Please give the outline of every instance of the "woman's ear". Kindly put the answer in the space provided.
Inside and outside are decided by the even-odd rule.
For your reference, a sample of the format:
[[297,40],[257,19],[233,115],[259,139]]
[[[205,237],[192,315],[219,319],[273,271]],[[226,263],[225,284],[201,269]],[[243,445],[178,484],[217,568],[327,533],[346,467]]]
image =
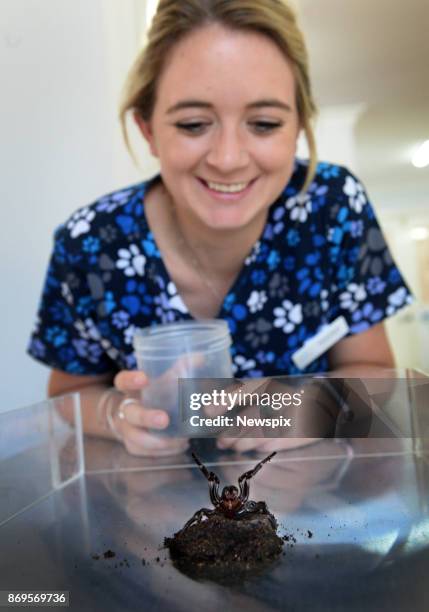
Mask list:
[[148,121],[143,120],[138,111],[134,111],[133,117],[135,122],[141,133],[149,145],[150,151],[153,156],[158,157],[158,151],[155,142],[155,140],[152,128],[151,123]]

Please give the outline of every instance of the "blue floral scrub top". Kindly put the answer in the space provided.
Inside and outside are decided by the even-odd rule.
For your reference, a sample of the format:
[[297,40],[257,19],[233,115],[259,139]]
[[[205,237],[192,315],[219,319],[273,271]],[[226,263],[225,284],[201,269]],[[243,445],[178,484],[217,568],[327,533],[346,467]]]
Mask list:
[[[292,179],[270,209],[265,228],[246,259],[240,273],[225,299],[218,316],[228,322],[233,341],[232,352],[236,376],[269,376],[327,371],[328,367],[327,353],[323,354],[301,371],[291,360],[293,353],[327,324],[342,315],[350,326],[349,335],[359,333],[393,314],[412,300],[411,294],[392,258],[364,189],[359,181],[344,167],[319,162],[316,175],[306,195],[299,195],[307,168],[306,162],[297,159]],[[54,247],[47,274],[36,325],[28,350],[32,356],[54,368],[76,375],[93,375],[136,367],[132,344],[135,329],[154,324],[184,320],[192,318],[167,272],[145,217],[144,195],[155,179],[114,192],[79,210],[56,231]]]

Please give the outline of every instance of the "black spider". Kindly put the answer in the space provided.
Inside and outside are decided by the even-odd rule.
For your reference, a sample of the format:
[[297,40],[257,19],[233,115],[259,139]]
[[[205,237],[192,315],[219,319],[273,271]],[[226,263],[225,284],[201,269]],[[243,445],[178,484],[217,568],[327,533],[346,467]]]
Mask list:
[[212,515],[219,514],[231,519],[240,520],[249,516],[260,513],[268,516],[271,524],[275,530],[277,526],[275,519],[270,513],[265,502],[248,501],[249,493],[249,480],[261,469],[264,464],[272,459],[276,452],[274,452],[258,463],[253,469],[246,472],[238,478],[239,489],[235,486],[228,486],[224,487],[219,497],[219,488],[220,482],[218,476],[213,472],[209,472],[196,455],[192,452],[192,456],[209,483],[210,499],[215,509],[203,508],[197,511],[190,520],[189,519],[181,531],[185,530],[195,523],[201,522],[204,517],[208,517]]

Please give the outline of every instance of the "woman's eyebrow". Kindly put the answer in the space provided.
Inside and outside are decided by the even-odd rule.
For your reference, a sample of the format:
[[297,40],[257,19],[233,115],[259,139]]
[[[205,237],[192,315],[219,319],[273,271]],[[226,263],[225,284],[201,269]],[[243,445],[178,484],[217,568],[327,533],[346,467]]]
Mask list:
[[[187,100],[183,100],[176,103],[167,110],[167,114],[171,114],[180,110],[191,108],[197,108],[212,109],[215,107],[210,103],[205,101],[189,99]],[[292,110],[291,106],[288,104],[276,99],[260,99],[251,103],[246,106],[247,109],[261,108],[272,107],[277,108],[291,112]]]
[[167,110],[167,115],[183,109],[190,108],[209,108],[207,109],[213,108],[213,105],[210,103],[198,100],[194,100],[190,99],[191,100],[183,100],[178,102],[172,106]]
[[279,108],[291,112],[293,108],[288,104],[279,100],[275,99],[262,99],[256,101],[249,104],[246,108],[257,108],[270,107]]

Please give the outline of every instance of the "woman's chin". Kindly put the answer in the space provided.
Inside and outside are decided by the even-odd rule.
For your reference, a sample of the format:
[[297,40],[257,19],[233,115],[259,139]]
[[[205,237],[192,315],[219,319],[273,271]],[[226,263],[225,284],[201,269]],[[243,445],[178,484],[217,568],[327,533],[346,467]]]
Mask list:
[[234,211],[232,207],[228,210],[213,210],[208,214],[203,215],[198,213],[198,218],[201,224],[214,231],[234,232],[250,228],[254,225],[259,227],[265,220],[267,211],[258,211],[253,214],[247,209],[243,211],[243,210],[236,206]]

